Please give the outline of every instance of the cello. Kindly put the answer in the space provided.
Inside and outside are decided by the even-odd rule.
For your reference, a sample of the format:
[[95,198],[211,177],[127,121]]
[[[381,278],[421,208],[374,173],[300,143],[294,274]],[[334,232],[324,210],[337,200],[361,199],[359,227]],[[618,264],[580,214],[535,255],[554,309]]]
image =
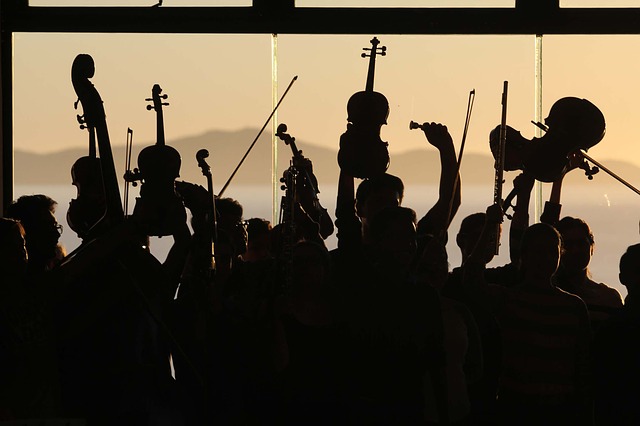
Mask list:
[[369,64],[365,90],[357,92],[350,97],[347,104],[348,118],[347,131],[341,135],[338,156],[338,161],[340,168],[353,177],[364,179],[385,173],[388,168],[390,160],[388,150],[388,142],[381,141],[380,134],[381,126],[387,123],[389,111],[389,103],[384,95],[373,90],[375,70],[376,55],[386,56],[386,46],[378,47],[379,41],[375,36],[371,41],[372,48],[362,48],[366,52],[360,55],[364,58],[369,57]]
[[138,155],[138,170],[134,175],[126,174],[125,178],[133,180],[142,180],[140,196],[136,198],[136,203],[132,216],[135,222],[145,235],[161,237],[172,234],[173,224],[179,221],[186,221],[186,213],[184,205],[175,188],[175,180],[179,175],[181,163],[181,158],[178,150],[165,144],[163,107],[169,104],[162,101],[169,96],[163,94],[160,86],[156,83],[152,89],[152,98],[146,100],[151,101],[153,105],[147,105],[147,110],[154,110],[156,114],[157,139],[155,145],[145,147]]
[[[89,155],[81,157],[73,164],[71,170],[72,184],[77,188],[77,197],[70,202],[66,217],[69,227],[82,239],[89,237],[89,231],[95,223],[99,221],[105,210],[104,192],[100,159],[97,157],[95,127],[88,124],[83,115],[77,115],[77,119],[81,129],[87,129],[89,137]],[[74,107],[77,109],[79,101],[74,103]]]

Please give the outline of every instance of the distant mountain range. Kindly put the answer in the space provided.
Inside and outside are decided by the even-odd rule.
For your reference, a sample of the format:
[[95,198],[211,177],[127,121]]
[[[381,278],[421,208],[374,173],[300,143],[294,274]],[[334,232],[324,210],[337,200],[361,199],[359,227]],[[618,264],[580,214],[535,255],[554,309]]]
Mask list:
[[[196,163],[195,153],[204,147],[211,154],[207,160],[212,170],[216,192],[225,184],[255,138],[258,129],[249,128],[236,131],[212,131],[199,135],[168,142],[181,153],[182,161],[180,180],[206,185],[206,181]],[[71,184],[70,170],[74,162],[80,157],[86,155],[88,150],[78,149],[69,149],[47,154],[36,154],[15,149],[15,183],[51,185]],[[438,183],[440,173],[439,157],[435,148],[426,145],[424,149],[411,151],[400,154],[392,154],[389,172],[401,177],[406,185]],[[269,184],[271,180],[271,150],[269,133],[263,133],[234,177],[232,185],[252,185]],[[302,150],[304,156],[312,160],[320,186],[336,186],[339,170],[337,163],[338,140],[335,150],[324,148],[303,140],[296,140],[297,147]],[[461,178],[464,185],[494,185],[493,157],[487,155],[465,153],[462,161]],[[640,168],[626,162],[598,160],[629,182],[640,184]],[[292,153],[289,147],[278,139],[278,178],[288,166]],[[118,176],[124,176],[125,146],[113,146],[112,150]],[[568,184],[587,182],[581,171],[574,171],[568,178]],[[601,183],[610,183],[611,178],[601,171],[593,181]],[[138,153],[147,145],[133,146],[132,164],[136,166]]]

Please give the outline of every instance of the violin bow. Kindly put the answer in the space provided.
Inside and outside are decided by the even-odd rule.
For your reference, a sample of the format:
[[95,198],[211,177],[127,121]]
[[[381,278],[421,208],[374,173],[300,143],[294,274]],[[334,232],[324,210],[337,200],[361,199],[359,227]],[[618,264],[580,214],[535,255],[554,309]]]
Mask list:
[[248,155],[256,143],[268,124],[275,113],[277,109],[292,86],[295,81],[297,80],[298,76],[294,76],[286,89],[264,124],[248,149],[231,175],[226,182],[217,196],[218,198],[222,197],[224,192],[245,160]]
[[[125,172],[130,171],[131,160],[133,139],[133,130],[128,127],[127,131],[125,153]],[[124,211],[126,217],[128,214],[129,189],[130,181],[126,177],[126,173],[124,179],[125,183],[124,196]]]
[[468,103],[463,133],[459,152],[457,161],[451,198],[449,202],[447,221],[447,227],[444,231],[446,232],[451,223],[451,216],[455,194],[457,188],[460,183],[460,177],[459,175],[461,167],[461,163],[467,135],[471,116],[474,103],[475,99],[475,89],[472,89],[469,94]]

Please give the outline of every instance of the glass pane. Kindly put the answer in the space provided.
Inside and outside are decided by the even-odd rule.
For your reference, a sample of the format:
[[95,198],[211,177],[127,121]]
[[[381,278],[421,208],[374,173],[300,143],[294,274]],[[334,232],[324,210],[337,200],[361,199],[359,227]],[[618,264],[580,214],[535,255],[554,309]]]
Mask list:
[[635,8],[640,7],[640,0],[560,0],[560,7],[567,8]]
[[[640,46],[640,36],[545,36],[544,47],[544,102],[543,111],[548,114],[550,107],[556,100],[566,96],[573,96],[590,100],[602,111],[606,121],[606,134],[602,141],[588,151],[589,155],[635,187],[640,186],[640,149],[637,142],[637,124],[640,113],[637,97],[640,87],[637,77],[640,67],[633,54]],[[618,261],[628,246],[638,242],[638,222],[637,207],[640,200],[638,195],[602,170],[590,182],[581,170],[575,170],[568,175],[562,193],[562,214],[582,218],[590,225],[595,237],[595,250],[590,267],[595,281],[605,283],[616,288],[624,295],[627,290],[618,283]]]
[[[138,7],[153,6],[161,0],[136,0],[134,1],[128,0],[57,0],[29,0],[29,6],[52,7],[77,6],[92,7]],[[252,6],[252,0],[162,0],[162,7],[192,7],[196,6],[205,7],[209,6],[214,7],[243,7]]]
[[[436,202],[440,168],[437,150],[426,142],[423,132],[409,130],[409,121],[440,122],[448,126],[458,151],[464,126],[469,92],[475,88],[476,98],[462,163],[463,204],[451,227],[448,250],[452,267],[460,265],[460,255],[455,239],[461,219],[473,212],[484,211],[493,199],[494,168],[488,142],[489,132],[501,121],[501,97],[504,79],[509,81],[509,116],[514,125],[534,129],[528,122],[534,118],[534,37],[524,36],[399,36],[379,35],[380,44],[387,47],[387,55],[376,60],[374,89],[385,95],[390,105],[388,124],[381,127],[381,139],[388,142],[392,161],[388,172],[403,178],[406,186],[405,205],[414,209],[420,218]],[[280,79],[282,86],[294,75],[300,76],[290,95],[279,111],[279,120],[287,124],[290,134],[296,138],[298,148],[313,161],[320,183],[320,201],[333,215],[339,169],[336,160],[340,136],[346,131],[347,102],[354,92],[364,90],[369,60],[361,58],[362,48],[371,47],[370,36],[331,36],[279,35],[279,63]],[[495,265],[507,263],[508,251],[505,245]],[[291,152],[283,144],[280,148],[280,157],[291,156]]]
[[[96,70],[92,82],[103,99],[115,164],[119,179],[123,176],[125,163],[124,148],[128,127],[134,130],[133,166],[137,166],[137,156],[140,149],[156,143],[156,114],[146,109],[153,84],[160,84],[170,105],[163,108],[166,143],[179,151],[183,160],[179,178],[206,187],[206,180],[197,166],[195,154],[201,147],[209,150],[215,190],[217,194],[252,142],[271,111],[271,35],[168,35],[28,34],[20,33],[15,35],[14,92],[15,196],[37,192],[49,194],[58,202],[58,219],[63,225],[70,200],[76,197],[76,188],[71,185],[70,169],[77,158],[88,155],[88,134],[79,127],[73,105],[77,98],[70,77],[72,63],[77,54],[88,53],[94,58]],[[248,157],[224,195],[242,200],[252,199],[253,204],[246,207],[245,216],[271,217],[271,193],[254,192],[246,187],[271,181],[270,136],[267,131]],[[75,233],[66,225],[62,241],[70,251],[79,244]],[[139,187],[130,189],[130,214],[139,193]],[[164,238],[157,242],[158,249],[166,248],[172,239]]]
[[296,7],[371,7],[400,8],[418,7],[433,8],[511,8],[515,7],[515,0],[485,0],[481,1],[467,0],[369,0],[295,0]]

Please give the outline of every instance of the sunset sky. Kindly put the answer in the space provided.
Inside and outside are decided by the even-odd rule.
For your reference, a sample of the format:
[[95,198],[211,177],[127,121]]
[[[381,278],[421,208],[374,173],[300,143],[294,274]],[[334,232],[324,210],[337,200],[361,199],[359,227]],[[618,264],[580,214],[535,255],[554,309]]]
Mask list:
[[[158,83],[169,96],[170,106],[164,110],[167,141],[216,129],[261,128],[272,108],[272,35],[57,34],[18,33],[14,36],[14,142],[16,149],[45,152],[86,145],[86,134],[78,129],[73,108],[76,97],[70,79],[71,64],[78,53],[89,53],[96,62],[96,75],[92,80],[103,98],[113,145],[123,145],[128,126],[135,130],[137,144],[153,143],[155,136],[155,116],[144,108],[154,83]],[[535,38],[531,36],[404,36],[376,34],[389,53],[377,60],[375,89],[386,96],[390,104],[390,117],[380,134],[394,153],[424,147],[424,136],[407,128],[410,120],[446,123],[459,146],[469,91],[476,89],[476,100],[467,143],[468,152],[488,153],[487,133],[500,122],[500,99],[503,81],[509,81],[508,123],[529,138],[534,135],[535,102],[534,85]],[[543,38],[543,115],[560,97],[573,96],[589,99],[603,111],[607,122],[607,136],[589,153],[601,159],[621,159],[640,164],[637,124],[640,111],[637,95],[640,91],[640,63],[635,56],[640,49],[640,36],[547,36]],[[313,35],[281,35],[277,37],[278,92],[280,96],[294,75],[299,77],[278,112],[278,120],[286,122],[299,140],[335,149],[346,125],[346,102],[355,91],[364,90],[368,60],[360,57],[361,49],[368,46],[373,35],[323,36]]]

